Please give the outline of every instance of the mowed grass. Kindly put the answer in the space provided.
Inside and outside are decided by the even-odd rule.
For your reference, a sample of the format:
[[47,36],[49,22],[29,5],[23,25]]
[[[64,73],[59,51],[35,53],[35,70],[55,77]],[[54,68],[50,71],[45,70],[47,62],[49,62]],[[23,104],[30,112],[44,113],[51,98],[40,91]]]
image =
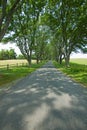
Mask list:
[[24,66],[14,67],[10,69],[6,70],[8,69],[0,69],[0,87],[4,87],[2,86],[8,83],[12,83],[11,82],[21,78],[28,75],[29,74],[34,71],[38,68],[39,68],[46,62],[43,62],[38,64],[34,63],[29,67],[30,66]]
[[61,65],[56,62],[54,62],[55,67],[62,71],[63,72],[67,75],[69,76],[74,80],[82,84],[87,87],[87,65],[83,65],[74,63],[70,63],[70,67],[66,68],[64,62],[63,63],[62,65]]
[[74,63],[87,65],[87,58],[74,58],[70,59],[70,62]]

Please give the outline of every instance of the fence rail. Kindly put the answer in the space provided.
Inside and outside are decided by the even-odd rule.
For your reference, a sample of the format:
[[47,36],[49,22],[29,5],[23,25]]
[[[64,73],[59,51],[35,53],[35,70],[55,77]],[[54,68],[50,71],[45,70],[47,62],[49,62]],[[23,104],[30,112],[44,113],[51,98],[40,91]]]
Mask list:
[[12,64],[0,65],[0,69],[7,69],[7,70],[14,67],[24,66],[28,66],[28,63],[15,63],[17,64]]

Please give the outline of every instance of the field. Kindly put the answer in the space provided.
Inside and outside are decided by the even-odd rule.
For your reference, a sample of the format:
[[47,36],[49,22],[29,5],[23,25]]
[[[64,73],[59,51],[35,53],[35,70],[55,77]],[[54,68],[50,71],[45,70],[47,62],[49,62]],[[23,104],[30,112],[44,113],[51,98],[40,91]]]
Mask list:
[[74,58],[70,59],[70,62],[74,63],[87,65],[87,58],[79,58],[73,59]]
[[[0,65],[5,65],[10,64],[8,65],[14,64],[16,64],[19,63],[17,64],[22,63],[27,63],[27,60],[23,59],[25,60],[19,60],[15,59],[17,60],[0,60]],[[33,60],[31,61],[34,63],[37,61]]]
[[5,65],[9,64],[9,65],[13,64],[22,63],[27,63],[27,60],[0,60],[0,65]]
[[[5,69],[6,67],[6,69],[19,66],[23,66],[28,64],[27,60],[23,59],[25,60],[0,60],[0,69],[3,68]],[[36,60],[32,60],[32,63],[36,63]]]

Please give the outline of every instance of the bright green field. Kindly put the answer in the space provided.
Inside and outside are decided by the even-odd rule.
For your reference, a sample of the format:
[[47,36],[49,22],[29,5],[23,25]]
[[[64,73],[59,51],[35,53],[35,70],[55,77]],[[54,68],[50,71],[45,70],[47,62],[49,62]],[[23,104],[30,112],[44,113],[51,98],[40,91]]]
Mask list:
[[87,58],[79,58],[73,59],[74,58],[70,59],[70,62],[74,63],[87,65]]

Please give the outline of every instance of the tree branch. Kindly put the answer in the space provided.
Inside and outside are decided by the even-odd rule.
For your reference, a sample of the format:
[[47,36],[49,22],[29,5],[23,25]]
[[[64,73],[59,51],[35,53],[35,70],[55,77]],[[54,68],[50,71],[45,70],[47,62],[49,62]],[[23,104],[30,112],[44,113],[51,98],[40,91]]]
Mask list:
[[[3,17],[2,18],[0,18],[1,30],[0,30],[0,42],[4,36],[7,30],[10,22],[11,22],[12,19],[12,17],[14,13],[19,6],[19,2],[20,2],[20,0],[16,0],[16,1],[8,12],[7,14],[5,12],[3,12]],[[4,23],[4,27],[2,23],[3,23],[4,18],[5,18],[5,23]],[[6,7],[3,7],[3,8],[6,8]],[[5,17],[6,17],[6,18]]]

